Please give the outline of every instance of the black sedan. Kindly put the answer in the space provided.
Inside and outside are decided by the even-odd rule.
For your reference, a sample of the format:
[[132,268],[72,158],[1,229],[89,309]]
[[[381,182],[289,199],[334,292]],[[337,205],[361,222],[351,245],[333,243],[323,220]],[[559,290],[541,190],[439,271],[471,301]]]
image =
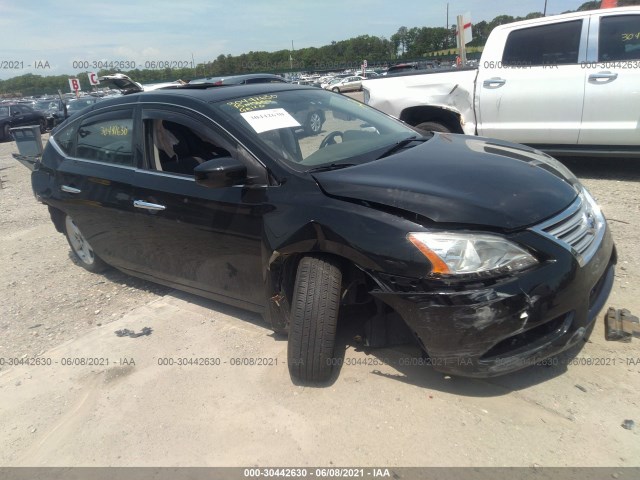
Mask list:
[[11,136],[10,129],[14,127],[39,125],[41,133],[46,133],[47,123],[45,114],[38,110],[34,110],[32,107],[25,104],[9,103],[0,103],[0,140],[11,140]]
[[68,101],[66,105],[67,113],[67,117],[71,117],[86,108],[93,105],[98,102],[102,99],[99,97],[89,96],[85,96],[76,99],[72,99]]
[[[31,179],[36,196],[47,205],[56,228],[66,236],[79,265],[95,273],[110,265],[133,275],[261,313],[276,332],[288,333],[288,368],[293,379],[306,382],[327,381],[334,367],[334,339],[338,323],[350,321],[343,307],[356,304],[370,314],[366,340],[371,346],[393,342],[400,330],[408,332],[430,357],[430,363],[440,371],[467,376],[492,376],[520,369],[586,340],[612,287],[616,252],[606,221],[592,196],[564,166],[542,152],[505,142],[453,134],[423,134],[348,97],[310,87],[272,84],[234,87],[190,86],[129,95],[97,104],[65,122],[51,138]],[[316,136],[299,136],[300,124],[294,113],[304,105],[322,109],[326,130]]]
[[66,107],[62,99],[57,98],[41,99],[36,103],[34,108],[41,111],[45,114],[47,123],[47,129],[52,129],[60,123],[66,118]]

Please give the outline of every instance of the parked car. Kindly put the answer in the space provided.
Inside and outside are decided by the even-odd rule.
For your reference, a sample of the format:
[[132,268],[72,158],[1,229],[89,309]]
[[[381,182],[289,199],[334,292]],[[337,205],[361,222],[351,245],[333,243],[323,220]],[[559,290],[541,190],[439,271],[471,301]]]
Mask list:
[[415,62],[411,62],[409,63],[402,63],[390,66],[386,71],[385,75],[389,75],[411,71],[419,70],[418,64]]
[[[305,382],[327,381],[340,361],[333,356],[337,324],[351,319],[340,314],[344,306],[357,305],[369,314],[368,344],[383,345],[402,332],[419,342],[436,370],[464,376],[491,376],[520,369],[586,340],[612,287],[617,253],[604,216],[586,188],[558,161],[532,148],[497,140],[452,134],[422,133],[357,101],[316,88],[281,84],[265,84],[231,88],[191,85],[126,96],[97,103],[62,124],[50,138],[31,178],[36,197],[47,206],[56,229],[66,236],[77,264],[94,273],[109,264],[129,274],[261,313],[275,331],[288,334],[287,364],[293,380]],[[295,112],[305,103],[307,110],[322,109],[334,130],[299,140]]]
[[360,76],[347,76],[349,77],[342,78],[334,82],[331,82],[323,88],[339,93],[351,91],[358,91],[362,89],[362,81],[364,78]]
[[10,129],[14,127],[35,125],[39,125],[41,133],[45,133],[47,124],[45,114],[25,104],[11,103],[2,103],[0,106],[0,139],[5,140],[11,140]]
[[86,108],[93,105],[103,99],[101,97],[89,96],[84,96],[76,99],[72,99],[67,102],[67,116],[70,117],[76,114]]
[[46,115],[47,129],[52,129],[60,123],[66,118],[65,105],[63,101],[59,98],[48,98],[37,101],[34,108],[43,112]]

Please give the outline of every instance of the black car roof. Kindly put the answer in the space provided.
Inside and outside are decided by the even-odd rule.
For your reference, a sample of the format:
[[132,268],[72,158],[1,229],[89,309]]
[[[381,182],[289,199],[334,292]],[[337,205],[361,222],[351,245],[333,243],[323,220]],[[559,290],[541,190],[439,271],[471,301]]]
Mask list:
[[161,102],[182,103],[186,105],[197,103],[209,103],[234,99],[240,97],[267,94],[283,91],[305,90],[310,91],[323,91],[315,87],[282,83],[263,83],[259,84],[219,86],[208,86],[204,84],[179,86],[175,88],[171,87],[158,89],[151,91],[131,94],[97,102],[88,111],[100,109],[111,106],[134,104],[140,101],[149,102]]
[[208,77],[195,79],[188,82],[193,85],[194,84],[206,83],[210,80],[213,82],[223,81],[221,82],[232,84],[233,82],[237,82],[254,79],[270,79],[277,80],[283,83],[287,83],[283,78],[279,76],[274,74],[260,73],[255,73],[251,74],[245,74],[224,76],[224,75],[212,77]]

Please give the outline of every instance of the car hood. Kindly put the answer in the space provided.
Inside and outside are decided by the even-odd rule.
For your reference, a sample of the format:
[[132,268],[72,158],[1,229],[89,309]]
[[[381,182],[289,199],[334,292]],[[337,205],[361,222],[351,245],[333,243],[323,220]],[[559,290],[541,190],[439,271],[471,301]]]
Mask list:
[[435,222],[485,226],[505,230],[514,230],[538,223],[565,209],[575,199],[580,187],[578,181],[568,169],[552,158],[538,151],[522,145],[470,136],[435,133],[433,138],[417,146],[369,163],[338,170],[314,173],[313,176],[325,193],[331,196],[387,206],[418,214]]

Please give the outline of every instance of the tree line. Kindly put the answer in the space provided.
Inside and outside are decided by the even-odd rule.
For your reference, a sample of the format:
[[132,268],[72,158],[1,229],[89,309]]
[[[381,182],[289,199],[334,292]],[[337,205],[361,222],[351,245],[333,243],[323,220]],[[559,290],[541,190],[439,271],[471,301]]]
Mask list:
[[[389,38],[365,35],[339,41],[332,41],[328,46],[303,48],[295,51],[281,50],[273,52],[253,51],[239,55],[220,55],[211,61],[194,65],[190,68],[176,69],[137,69],[121,72],[140,83],[156,83],[180,79],[187,80],[197,78],[258,72],[269,72],[278,73],[308,71],[318,72],[360,68],[361,60],[366,59],[371,66],[382,66],[404,61],[431,58],[447,59],[455,56],[456,41],[455,37],[456,25],[448,27],[401,27]],[[26,74],[6,80],[0,80],[0,93],[27,96],[69,91],[68,81],[69,75],[45,76]],[[544,16],[542,12],[533,12],[523,17],[501,15],[488,22],[481,21],[473,25],[473,40],[468,46],[481,47],[485,44],[490,33],[496,26],[521,20]],[[585,2],[576,11],[581,11],[599,8],[600,4],[598,0]],[[75,74],[83,87],[87,88],[89,84],[87,73]],[[619,6],[640,5],[640,0],[619,0]],[[111,70],[100,70],[99,75],[115,73]]]

